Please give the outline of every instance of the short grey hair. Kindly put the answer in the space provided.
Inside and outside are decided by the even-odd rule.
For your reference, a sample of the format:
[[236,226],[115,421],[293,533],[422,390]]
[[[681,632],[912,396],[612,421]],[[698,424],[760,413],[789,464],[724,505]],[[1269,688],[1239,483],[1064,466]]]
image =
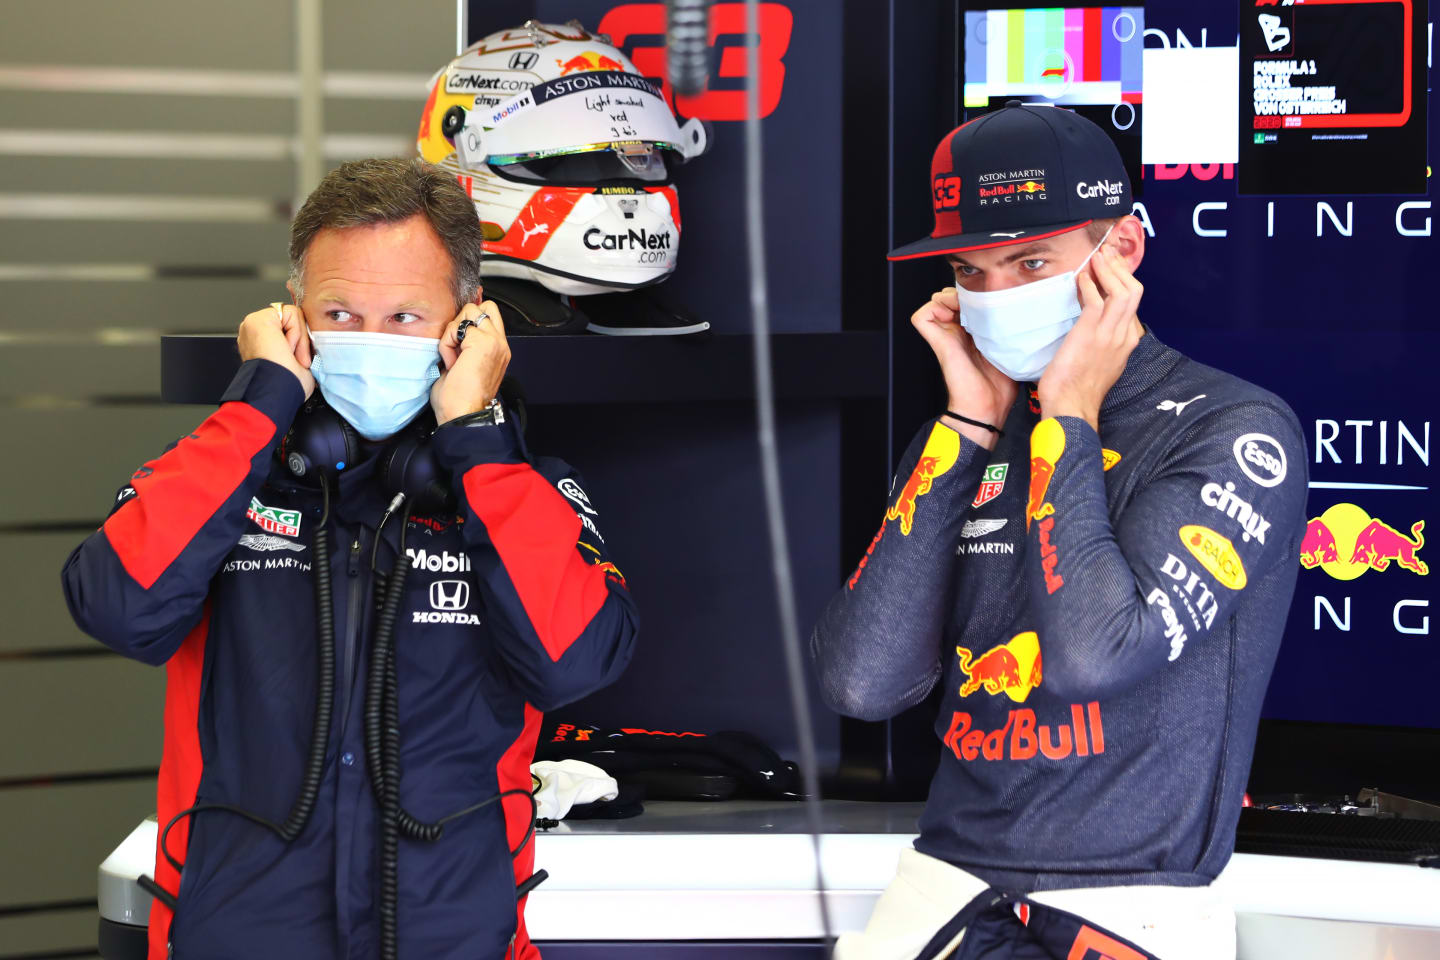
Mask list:
[[306,252],[320,230],[402,222],[420,214],[428,220],[451,257],[451,288],[458,306],[473,300],[480,287],[483,234],[475,207],[455,176],[439,167],[416,158],[380,158],[346,162],[329,173],[311,193],[292,222],[289,241],[290,283],[297,299],[302,298]]

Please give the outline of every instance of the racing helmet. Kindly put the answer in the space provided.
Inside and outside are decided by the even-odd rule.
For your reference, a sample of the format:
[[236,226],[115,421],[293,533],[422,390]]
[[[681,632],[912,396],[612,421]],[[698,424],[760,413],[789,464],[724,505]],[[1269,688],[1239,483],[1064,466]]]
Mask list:
[[592,34],[576,21],[562,26],[531,21],[518,28],[495,32],[478,41],[436,74],[419,125],[416,148],[423,159],[453,171],[475,204],[484,231],[483,275],[533,281],[560,295],[583,295],[636,289],[663,281],[676,267],[681,220],[677,192],[670,179],[673,166],[705,151],[707,130],[697,118],[679,126],[661,92],[606,37]]

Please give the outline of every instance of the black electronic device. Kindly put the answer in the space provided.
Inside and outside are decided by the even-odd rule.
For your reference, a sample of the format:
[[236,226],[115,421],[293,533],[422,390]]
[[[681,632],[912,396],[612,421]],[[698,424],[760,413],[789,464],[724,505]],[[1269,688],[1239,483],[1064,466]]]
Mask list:
[[[457,501],[444,472],[429,447],[429,438],[436,428],[432,414],[427,410],[390,439],[373,444],[362,439],[350,424],[329,406],[318,389],[303,405],[276,452],[292,476],[307,482],[331,481],[367,455],[367,447],[381,446],[377,464],[377,479],[388,495],[404,494],[410,512],[428,516],[455,511]],[[499,388],[504,409],[516,416],[522,436],[529,418],[519,384],[507,377]]]

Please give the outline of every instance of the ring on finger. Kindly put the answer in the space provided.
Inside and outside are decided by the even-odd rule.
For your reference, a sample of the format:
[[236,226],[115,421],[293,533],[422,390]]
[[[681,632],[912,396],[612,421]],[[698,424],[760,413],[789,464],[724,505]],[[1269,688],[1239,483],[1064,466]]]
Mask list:
[[482,312],[477,319],[466,318],[461,321],[458,327],[456,335],[456,340],[457,344],[463,343],[466,334],[469,328],[479,326],[480,323],[488,319],[488,312]]

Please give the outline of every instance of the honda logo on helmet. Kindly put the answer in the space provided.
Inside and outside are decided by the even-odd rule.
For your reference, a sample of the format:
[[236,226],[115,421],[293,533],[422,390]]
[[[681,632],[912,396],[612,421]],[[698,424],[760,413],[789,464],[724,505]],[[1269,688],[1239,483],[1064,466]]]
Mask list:
[[440,580],[430,583],[429,594],[430,603],[433,609],[441,611],[456,611],[461,610],[468,606],[470,586],[468,582],[461,580]]
[[538,62],[539,54],[532,52],[520,52],[513,54],[509,61],[509,68],[519,70],[529,70]]

